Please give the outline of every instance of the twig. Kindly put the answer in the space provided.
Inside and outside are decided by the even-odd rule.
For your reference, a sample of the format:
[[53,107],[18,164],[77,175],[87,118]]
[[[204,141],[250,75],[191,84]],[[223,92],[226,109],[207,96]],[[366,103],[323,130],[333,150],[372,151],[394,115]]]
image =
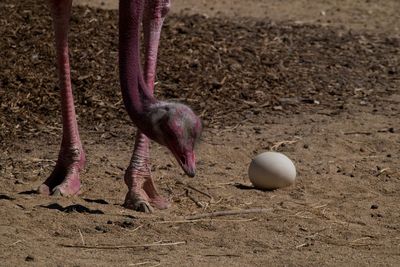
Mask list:
[[232,131],[238,128],[241,124],[242,123],[239,123],[234,126],[232,127],[227,127],[221,131],[224,131],[222,132],[228,131]]
[[319,205],[311,207],[314,209],[317,209],[322,208],[327,206],[327,204],[322,204],[324,205]]
[[210,217],[212,218],[213,217],[225,216],[242,214],[259,213],[265,213],[270,211],[273,209],[258,208],[254,208],[256,209],[238,210],[231,210],[217,211],[208,213],[198,214],[186,217],[185,219],[188,220],[193,220]]
[[353,244],[363,240],[367,240],[372,238],[368,236],[366,237],[364,237],[353,240],[348,243]]
[[300,215],[306,213],[304,211],[300,211],[300,212],[295,213],[297,214],[292,215],[292,216],[305,219],[314,219],[312,217],[302,216]]
[[194,223],[204,221],[204,220],[199,219],[197,220],[180,220],[170,221],[172,220],[164,221],[160,221],[154,223],[158,224],[172,224],[189,223]]
[[173,246],[177,245],[186,244],[186,241],[178,241],[180,242],[162,243],[143,244],[135,245],[95,245],[91,246],[87,245],[75,245],[59,244],[60,246],[72,248],[76,248],[93,249],[122,249],[137,248],[146,247],[165,246]]
[[146,262],[134,263],[127,265],[130,266],[139,266],[149,264],[154,264],[154,263],[157,265],[151,265],[154,266],[159,266],[160,264],[159,262],[153,261],[144,261]]
[[305,238],[308,239],[314,239],[319,233],[320,232],[321,232],[326,229],[326,228],[322,230],[311,235],[306,236]]
[[56,161],[54,160],[49,159],[37,158],[30,158],[32,159],[27,159],[27,161],[36,162],[47,162],[56,163]]
[[231,254],[206,254],[202,256],[209,257],[241,257],[241,255]]
[[216,222],[247,222],[256,220],[255,216],[254,218],[246,219],[234,219],[230,220],[222,219],[211,219],[213,218],[205,219],[188,219],[184,220],[168,221],[160,221],[154,223],[158,224],[168,224],[168,223],[172,224],[187,223],[206,222],[211,222],[209,221]]
[[142,225],[140,225],[135,228],[131,230],[127,228],[125,228],[123,229],[130,233],[136,232],[138,230],[144,226]]
[[273,151],[276,151],[280,146],[285,145],[293,144],[298,142],[299,140],[299,139],[297,140],[287,140],[278,142],[273,145],[272,145],[270,149]]
[[353,132],[345,132],[342,134],[346,135],[361,134],[366,135],[370,135],[373,133],[369,132],[363,132],[359,131],[355,131]]
[[178,179],[177,183],[183,185],[188,188],[193,190],[206,196],[210,198],[211,199],[213,199],[213,197],[209,194],[208,193],[198,189],[193,186],[190,185],[183,182],[179,180]]
[[199,208],[203,208],[205,206],[193,196],[191,195],[189,190],[187,188],[186,192],[186,196],[196,204]]
[[18,240],[16,241],[9,245],[9,246],[13,246],[19,243],[23,242],[23,240]]
[[308,243],[304,243],[302,244],[301,244],[297,246],[296,245],[296,249],[303,247],[305,247],[309,245]]
[[349,244],[352,246],[379,246],[379,244],[370,243],[367,243],[363,244]]
[[213,197],[209,194],[192,186],[191,185],[187,185],[185,186],[193,190],[206,196],[210,198],[211,199],[213,199]]
[[132,230],[128,231],[131,233],[132,233],[143,227],[143,225],[140,225],[138,226]]
[[207,111],[207,109],[204,109],[199,116],[199,118],[202,118],[205,114]]
[[384,168],[378,172],[375,176],[377,177],[386,172],[391,169],[389,168]]
[[222,196],[220,199],[216,201],[212,200],[209,202],[212,204],[216,204],[220,203],[223,199]]
[[85,245],[85,243],[83,235],[80,229],[78,229],[79,234],[83,245]]

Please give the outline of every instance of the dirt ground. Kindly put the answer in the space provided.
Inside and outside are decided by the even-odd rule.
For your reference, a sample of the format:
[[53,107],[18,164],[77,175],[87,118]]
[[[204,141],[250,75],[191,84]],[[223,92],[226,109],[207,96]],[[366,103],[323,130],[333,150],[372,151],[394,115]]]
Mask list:
[[[398,266],[400,261],[400,165],[400,47],[398,1],[301,1],[233,1],[174,1],[173,12],[166,21],[161,42],[156,90],[158,98],[179,100],[190,105],[202,118],[205,129],[198,151],[198,172],[195,178],[186,178],[168,151],[156,144],[152,144],[152,169],[158,188],[173,202],[170,209],[149,214],[138,213],[121,207],[126,191],[122,176],[130,158],[135,131],[122,105],[117,68],[117,11],[74,6],[70,36],[73,82],[81,135],[89,160],[83,175],[83,194],[69,198],[40,196],[33,192],[50,173],[57,157],[61,131],[58,92],[50,16],[45,4],[37,1],[4,0],[0,4],[0,261],[2,266],[352,266]],[[298,174],[295,185],[274,191],[262,191],[252,188],[246,176],[251,157],[269,149],[284,153],[294,161]],[[267,212],[186,221],[189,216],[213,211],[246,209],[263,207]],[[113,8],[112,2],[103,1],[102,7]]]

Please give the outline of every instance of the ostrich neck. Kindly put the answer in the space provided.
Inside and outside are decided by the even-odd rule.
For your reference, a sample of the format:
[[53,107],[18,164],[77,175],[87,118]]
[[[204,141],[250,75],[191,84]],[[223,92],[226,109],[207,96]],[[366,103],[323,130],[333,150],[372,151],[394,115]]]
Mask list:
[[145,130],[141,128],[146,128],[146,116],[144,116],[150,105],[156,103],[157,101],[147,87],[142,74],[140,59],[140,26],[142,19],[144,0],[138,0],[130,1],[128,0],[120,0],[119,5],[119,57],[120,79],[121,86],[124,103],[129,115],[138,128]]

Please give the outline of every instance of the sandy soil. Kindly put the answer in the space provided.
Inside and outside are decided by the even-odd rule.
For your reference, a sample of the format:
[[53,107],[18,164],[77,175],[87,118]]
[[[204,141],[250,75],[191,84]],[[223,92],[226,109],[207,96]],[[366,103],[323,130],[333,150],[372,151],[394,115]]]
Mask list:
[[[174,98],[188,103],[202,116],[205,126],[204,138],[198,149],[198,175],[192,179],[186,178],[166,150],[154,143],[152,147],[152,169],[159,188],[173,203],[171,209],[148,215],[125,209],[121,206],[126,191],[122,178],[129,160],[135,132],[121,104],[116,64],[116,11],[75,7],[71,32],[71,51],[73,67],[73,80],[82,139],[89,161],[83,176],[83,194],[69,198],[43,197],[32,192],[51,171],[56,159],[61,131],[50,18],[44,5],[35,1],[6,0],[0,4],[0,114],[0,262],[5,266],[230,266],[397,266],[400,261],[400,173],[399,162],[400,140],[400,41],[394,13],[395,1],[385,1],[375,4],[365,1],[317,1],[311,6],[308,1],[280,1],[264,7],[270,1],[254,1],[260,8],[232,1],[230,12],[212,1],[175,1],[176,11],[166,22],[160,50],[157,91],[159,98]],[[253,156],[266,150],[276,150],[288,155],[298,168],[298,178],[295,185],[274,191],[262,191],[252,188],[247,177],[247,168]],[[266,208],[266,213],[230,216],[189,221],[185,217],[212,211],[245,209]],[[345,7],[346,11],[334,22],[326,23],[325,19]],[[285,16],[269,13],[269,9],[282,11]],[[221,18],[213,16],[219,11],[229,16]],[[237,13],[251,18],[229,17]]]

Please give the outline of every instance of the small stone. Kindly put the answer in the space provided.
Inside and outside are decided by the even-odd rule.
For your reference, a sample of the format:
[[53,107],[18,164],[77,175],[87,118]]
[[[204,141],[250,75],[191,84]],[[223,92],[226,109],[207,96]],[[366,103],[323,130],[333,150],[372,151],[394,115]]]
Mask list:
[[121,226],[124,228],[131,228],[135,226],[133,222],[128,220],[124,220],[126,221],[123,221]]
[[95,229],[96,230],[100,232],[104,233],[108,232],[106,228],[102,226],[96,226]]
[[25,261],[32,262],[30,261],[34,261],[34,257],[29,255],[27,257],[26,255]]
[[379,206],[376,204],[372,204],[371,207],[371,209],[378,209]]

